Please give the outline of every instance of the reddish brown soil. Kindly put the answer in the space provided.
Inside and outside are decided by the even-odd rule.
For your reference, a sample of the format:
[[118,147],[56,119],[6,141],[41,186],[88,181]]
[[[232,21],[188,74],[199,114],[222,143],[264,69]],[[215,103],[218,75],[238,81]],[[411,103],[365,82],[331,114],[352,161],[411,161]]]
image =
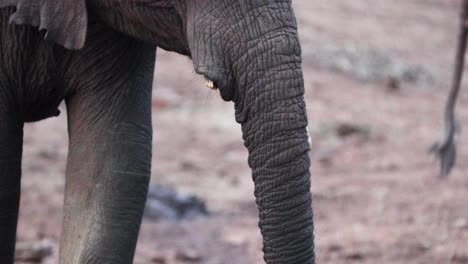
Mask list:
[[[447,180],[437,179],[438,165],[426,150],[440,134],[442,110],[452,63],[456,33],[457,1],[451,0],[329,0],[325,1],[297,0],[295,4],[303,46],[306,89],[314,158],[312,169],[315,219],[316,252],[319,263],[468,263],[468,131],[462,131],[457,167]],[[261,238],[257,226],[257,213],[253,196],[253,186],[246,162],[247,154],[241,141],[240,126],[234,122],[232,103],[222,102],[218,94],[205,88],[201,77],[195,75],[187,58],[159,51],[154,102],[154,139],[153,182],[171,185],[184,192],[194,193],[205,199],[213,212],[211,217],[190,222],[144,221],[138,246],[135,263],[164,263],[156,260],[165,259],[166,263],[196,263],[219,264],[261,263]],[[66,117],[62,116],[26,126],[23,187],[18,239],[24,241],[49,238],[58,246],[61,221],[65,164],[67,148]],[[358,46],[376,49],[392,57],[424,66],[438,77],[434,85],[419,86],[403,84],[399,91],[389,92],[384,82],[362,83],[348,76],[319,68],[310,55],[314,48],[332,44],[352,43]],[[336,136],[333,128],[343,122],[367,127],[368,133],[342,138]],[[468,127],[468,90],[464,90],[459,105],[459,115],[464,127]],[[52,255],[44,263],[57,263],[57,247]],[[183,255],[194,255],[192,261],[183,261]]]

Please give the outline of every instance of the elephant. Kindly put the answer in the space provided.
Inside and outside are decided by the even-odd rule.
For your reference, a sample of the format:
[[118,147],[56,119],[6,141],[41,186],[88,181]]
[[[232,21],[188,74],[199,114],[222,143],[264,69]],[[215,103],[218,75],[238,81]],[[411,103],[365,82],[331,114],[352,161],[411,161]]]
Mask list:
[[24,123],[37,121],[59,115],[58,105],[64,101],[66,106],[69,140],[69,149],[67,161],[62,231],[60,239],[59,263],[132,263],[134,255],[150,178],[152,147],[151,105],[153,72],[157,48],[178,53],[191,59],[196,73],[205,77],[207,87],[218,90],[223,100],[233,102],[236,122],[240,123],[244,142],[249,154],[248,163],[252,170],[255,200],[259,211],[259,226],[263,239],[263,260],[269,264],[315,263],[313,214],[312,207],[308,123],[305,103],[301,51],[297,24],[290,0],[0,0],[0,263],[13,263],[21,186],[21,166]]

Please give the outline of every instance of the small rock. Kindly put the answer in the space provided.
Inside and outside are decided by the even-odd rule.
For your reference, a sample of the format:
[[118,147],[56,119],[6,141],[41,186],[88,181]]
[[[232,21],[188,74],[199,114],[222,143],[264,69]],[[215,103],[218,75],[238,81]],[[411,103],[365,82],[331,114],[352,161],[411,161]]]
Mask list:
[[343,250],[343,247],[340,245],[336,244],[332,244],[328,246],[328,251],[331,252],[338,252]]
[[468,263],[468,256],[466,255],[464,255],[454,254],[451,259],[451,263],[455,263],[464,264]]
[[196,251],[191,249],[186,249],[182,250],[177,250],[175,255],[175,259],[180,261],[184,261],[193,262],[201,261],[202,259],[201,255]]
[[368,135],[369,133],[369,129],[363,126],[358,125],[349,123],[340,123],[336,128],[336,133],[338,136],[343,138],[358,134],[361,135]]
[[359,252],[354,252],[347,254],[345,258],[349,260],[358,261],[362,261],[364,258],[364,254],[363,254]]
[[185,170],[197,170],[198,168],[196,164],[191,161],[185,160],[187,161],[182,161],[180,164],[181,168]]
[[152,106],[153,110],[157,110],[164,109],[170,106],[170,102],[161,98],[153,98],[152,101]]
[[59,159],[59,153],[55,150],[51,150],[51,149],[49,150],[43,150],[39,151],[38,156],[39,158],[51,161],[55,161]]
[[322,165],[328,167],[330,167],[333,163],[333,156],[335,155],[336,151],[336,149],[334,148],[318,148],[312,155],[312,157],[316,160]]
[[456,220],[453,224],[454,227],[458,229],[468,229],[468,219],[460,218]]
[[161,264],[166,264],[167,262],[166,257],[162,255],[155,255],[157,256],[153,256],[150,261],[152,262],[150,263]]
[[240,185],[240,179],[238,177],[234,177],[230,180],[230,184],[233,186],[237,186],[236,187]]
[[421,242],[417,244],[417,249],[422,252],[425,252],[431,249],[431,245],[429,243],[425,242]]
[[224,240],[232,245],[239,246],[247,244],[247,238],[245,233],[241,231],[237,230],[236,231],[225,235],[224,238]]
[[46,258],[52,254],[53,250],[53,242],[47,239],[43,239],[43,240],[31,242],[21,242],[17,243],[16,248],[15,257],[16,261],[31,262],[36,263],[40,263]]
[[385,80],[385,86],[387,91],[390,92],[395,92],[400,90],[401,89],[401,85],[400,80],[397,79],[397,78],[390,76],[388,76]]
[[155,186],[151,186],[148,192],[148,196],[145,209],[145,217],[156,219],[160,219],[160,218],[173,220],[190,219],[200,216],[205,216],[209,214],[208,210],[204,201],[199,198],[192,195],[182,194],[178,193],[174,190],[168,187],[156,185]]

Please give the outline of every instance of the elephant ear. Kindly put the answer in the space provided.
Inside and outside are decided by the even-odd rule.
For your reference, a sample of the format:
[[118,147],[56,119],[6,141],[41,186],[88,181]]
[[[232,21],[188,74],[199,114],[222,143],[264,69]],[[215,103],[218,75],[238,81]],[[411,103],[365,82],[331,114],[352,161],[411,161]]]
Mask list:
[[30,25],[46,31],[45,39],[53,41],[63,46],[68,49],[79,49],[83,47],[86,39],[87,21],[87,13],[85,0],[0,0],[0,7],[12,6],[16,6],[16,12],[10,17],[10,23],[21,25]]

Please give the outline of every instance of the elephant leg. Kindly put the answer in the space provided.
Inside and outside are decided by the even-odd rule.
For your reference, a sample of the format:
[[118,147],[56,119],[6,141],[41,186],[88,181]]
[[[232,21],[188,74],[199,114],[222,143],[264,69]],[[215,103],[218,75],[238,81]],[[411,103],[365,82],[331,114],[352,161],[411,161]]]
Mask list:
[[[14,254],[20,195],[21,165],[23,133],[23,122],[12,113],[5,102],[0,96],[0,264],[1,263],[14,263]],[[3,94],[0,89],[0,95]]]
[[[151,108],[152,76],[154,64],[154,47],[151,52],[146,48],[136,46],[137,52],[129,48],[126,52],[133,53],[131,61],[121,62],[119,72],[109,72],[100,78],[85,81],[85,86],[67,100],[68,124],[70,137],[65,189],[64,216],[59,257],[61,264],[113,263],[111,264],[132,263],[145,204],[151,169],[152,141]],[[105,63],[104,58],[98,63]]]

